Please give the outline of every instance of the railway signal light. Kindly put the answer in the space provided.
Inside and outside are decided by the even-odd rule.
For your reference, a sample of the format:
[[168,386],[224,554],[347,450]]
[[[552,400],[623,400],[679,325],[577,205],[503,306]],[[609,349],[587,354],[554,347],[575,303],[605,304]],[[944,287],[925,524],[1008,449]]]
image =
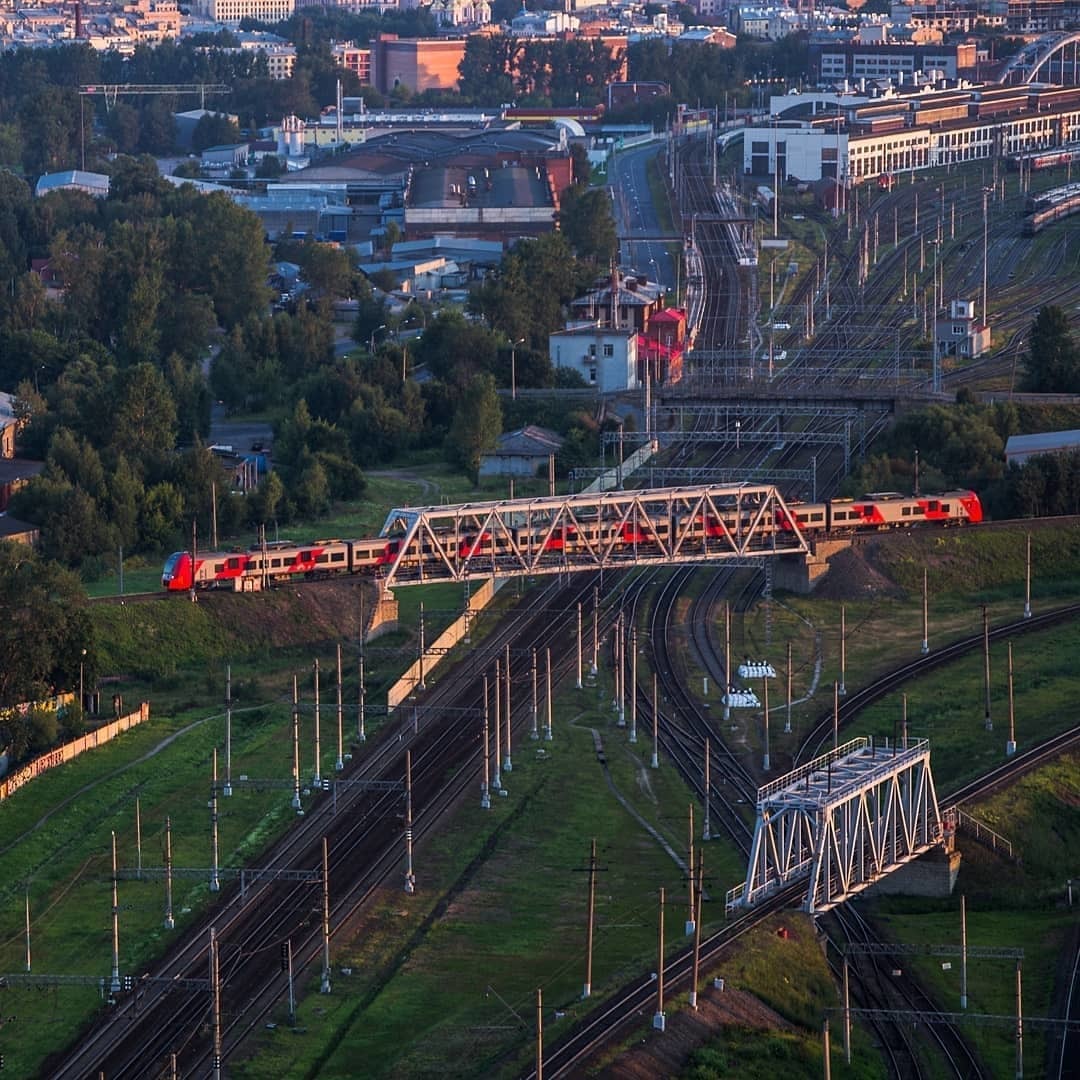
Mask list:
[[287,943],[282,943],[280,947],[280,969],[287,972],[289,964],[289,947]]

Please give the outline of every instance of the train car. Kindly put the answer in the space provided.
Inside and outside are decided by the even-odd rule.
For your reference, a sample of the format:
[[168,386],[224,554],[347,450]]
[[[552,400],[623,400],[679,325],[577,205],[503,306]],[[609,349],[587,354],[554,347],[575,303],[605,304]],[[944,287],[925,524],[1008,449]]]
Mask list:
[[942,525],[959,524],[974,524],[984,520],[981,503],[976,493],[968,489],[935,494],[906,496],[895,492],[880,492],[870,493],[857,499],[832,500],[827,504],[826,529],[831,532],[872,529],[906,528],[925,523]]
[[[579,518],[575,524],[554,527],[542,522],[501,533],[486,530],[425,536],[402,563],[402,570],[415,572],[465,561],[494,562],[517,551],[544,554],[568,559],[591,552],[604,552],[610,557],[631,559],[635,553],[654,551],[674,537],[692,543],[742,534],[753,528],[763,532],[793,532],[796,528],[805,536],[916,527],[927,523],[941,526],[977,524],[984,519],[978,494],[970,490],[954,490],[943,493],[906,496],[897,492],[872,492],[858,498],[836,499],[821,503],[790,503],[787,509],[759,519],[759,507],[743,503],[718,508],[720,514],[694,512],[688,522],[685,511],[644,521],[638,519],[622,521]],[[377,575],[400,557],[402,536],[347,540],[325,540],[307,544],[283,542],[236,552],[172,553],[162,571],[162,587],[170,592],[215,588],[254,592],[268,584],[316,578],[341,573]]]

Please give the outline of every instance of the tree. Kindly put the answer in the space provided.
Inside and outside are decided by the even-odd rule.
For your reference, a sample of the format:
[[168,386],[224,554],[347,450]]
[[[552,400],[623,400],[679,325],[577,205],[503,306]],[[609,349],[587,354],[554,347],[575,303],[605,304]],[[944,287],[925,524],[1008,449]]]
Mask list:
[[1080,390],[1080,356],[1070,333],[1067,316],[1060,307],[1048,305],[1041,308],[1032,325],[1030,347],[1024,389],[1044,393],[1072,393]]
[[602,188],[587,189],[576,185],[564,192],[560,214],[560,228],[579,257],[600,266],[606,266],[617,252],[618,244],[615,221],[612,211],[611,199],[606,189]]
[[[84,675],[95,678],[94,626],[88,615],[85,592],[74,575],[22,545],[0,541],[0,609],[5,613],[0,622],[0,708],[43,698],[55,689],[69,689],[77,683],[80,660],[84,665]],[[0,731],[0,745],[6,741]]]
[[192,133],[191,144],[194,151],[201,154],[203,150],[213,146],[234,144],[240,141],[239,126],[227,114],[207,112],[199,119]]
[[476,374],[468,386],[447,438],[447,450],[450,456],[468,472],[475,483],[478,479],[481,454],[494,448],[502,431],[502,413],[494,378],[489,374]]

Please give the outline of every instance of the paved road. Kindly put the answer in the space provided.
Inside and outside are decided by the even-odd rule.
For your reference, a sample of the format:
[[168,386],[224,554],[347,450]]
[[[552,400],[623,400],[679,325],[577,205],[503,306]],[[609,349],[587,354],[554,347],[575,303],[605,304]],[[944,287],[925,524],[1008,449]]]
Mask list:
[[655,143],[614,154],[609,160],[608,183],[612,191],[620,245],[620,261],[623,266],[640,271],[652,280],[658,280],[670,290],[677,288],[679,273],[665,242],[639,238],[661,234],[659,219],[651,197],[647,176],[648,162],[663,151],[663,143]]

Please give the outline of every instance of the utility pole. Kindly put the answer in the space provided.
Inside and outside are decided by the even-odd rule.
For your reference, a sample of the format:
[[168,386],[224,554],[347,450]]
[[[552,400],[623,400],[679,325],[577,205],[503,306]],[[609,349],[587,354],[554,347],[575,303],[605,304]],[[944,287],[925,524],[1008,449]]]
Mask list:
[[226,664],[226,673],[225,724],[225,781],[222,793],[228,798],[232,795],[231,775],[232,739],[232,708],[231,685],[231,664]]
[[483,761],[481,791],[481,809],[490,809],[489,768],[489,692],[488,677],[486,672],[483,676],[482,746],[482,755]]
[[30,895],[29,890],[29,884],[27,884],[25,892],[25,968],[27,973],[32,972],[31,941]]
[[839,742],[839,686],[838,682],[834,681],[833,727],[834,739],[834,750],[838,748]]
[[630,698],[630,722],[629,741],[631,745],[637,743],[637,661],[638,657],[637,632],[636,626],[631,628],[631,675]]
[[926,656],[929,652],[928,633],[928,571],[924,566],[923,576],[922,599],[922,632],[921,653]]
[[582,996],[583,1000],[591,997],[595,906],[595,897],[597,862],[597,843],[595,837],[591,841],[589,870],[586,957],[586,976]]
[[694,820],[694,805],[690,802],[688,812],[688,908],[688,917],[683,931],[688,935],[694,932],[695,903],[694,872],[694,853],[695,849]]
[[731,621],[730,602],[725,600],[724,616],[725,620],[725,687],[723,720],[730,720],[730,706],[728,702],[733,686],[731,674]]
[[1031,571],[1032,567],[1031,548],[1031,533],[1028,531],[1026,539],[1026,559],[1025,592],[1024,618],[1029,619],[1032,613],[1031,602]]
[[501,677],[501,660],[496,656],[494,671],[494,731],[495,739],[494,768],[492,786],[496,792],[502,789],[500,757],[502,739],[501,720],[501,702],[502,698]]
[[321,734],[320,729],[321,725],[320,708],[320,667],[319,660],[316,656],[313,667],[314,685],[314,768],[313,785],[316,789],[321,787]]
[[552,713],[553,709],[552,692],[551,649],[546,647],[545,654],[546,696],[546,725],[544,737],[545,741],[552,741],[553,737],[552,726]]
[[504,772],[508,773],[512,772],[511,728],[511,661],[510,646],[508,642],[505,647],[504,659],[505,677],[505,708],[506,730],[505,756],[503,764]]
[[328,856],[328,841],[325,835],[322,840],[322,957],[323,961],[320,988],[320,993],[325,994],[331,993],[331,976],[329,938],[330,934],[329,921],[329,879]]
[[598,628],[599,614],[599,589],[594,587],[593,594],[593,634],[592,657],[591,667],[590,671],[591,675],[596,676],[598,672],[599,626]]
[[110,988],[111,993],[118,993],[121,989],[119,974],[119,916],[118,893],[118,876],[116,842],[116,834],[113,830],[111,834],[112,860],[112,965]]
[[296,1019],[293,966],[292,943],[290,937],[282,947],[284,954],[285,965],[287,974],[288,1004],[289,1025],[294,1026]]
[[413,822],[412,799],[411,750],[406,749],[405,754],[405,824],[404,829],[405,851],[405,863],[404,890],[406,894],[413,895],[416,890],[416,881],[413,869]]
[[173,912],[172,877],[171,817],[165,817],[165,909],[164,925],[165,929],[172,930],[176,927]]
[[[530,735],[531,739],[535,740],[539,739],[538,720],[538,673],[536,647],[531,649],[531,728]],[[580,649],[579,651],[579,673],[580,671]]]
[[665,1031],[664,998],[664,916],[665,890],[661,886],[659,894],[658,935],[657,978],[657,1001],[656,1012],[653,1019],[653,1027],[661,1032]]
[[840,696],[846,696],[846,605],[841,604],[840,657],[840,678],[838,690]]
[[538,987],[536,991],[536,1025],[537,1029],[536,1050],[536,1061],[535,1066],[536,1080],[543,1080],[543,1021],[542,988]]
[[989,624],[988,607],[984,604],[982,608],[984,649],[984,680],[985,702],[985,730],[990,733],[993,729],[991,710],[991,679],[989,637]]
[[212,752],[212,781],[210,807],[211,811],[211,830],[212,862],[209,889],[212,893],[220,890],[219,869],[218,803],[218,780],[217,747],[215,746]]
[[967,987],[967,937],[966,914],[966,897],[962,894],[960,898],[961,933],[961,977],[960,1006],[962,1010],[966,1010],[968,1002]]
[[583,689],[583,684],[582,672],[583,664],[582,656],[583,652],[583,646],[582,605],[580,600],[577,605],[577,633],[576,637],[577,649],[576,689]]
[[300,793],[300,767],[299,744],[299,710],[298,681],[297,676],[293,675],[293,695],[292,710],[293,732],[293,763],[292,768],[293,790],[292,808],[302,813]]
[[655,769],[659,767],[658,752],[658,732],[659,710],[659,701],[657,691],[657,677],[654,670],[653,677],[653,745],[651,763],[651,767]]
[[688,1002],[691,1008],[698,1010],[697,989],[699,980],[700,960],[701,926],[701,910],[703,887],[703,851],[699,851],[698,858],[696,904],[694,915],[695,924],[693,950],[692,979]]
[[141,821],[141,800],[137,795],[135,805],[135,828],[137,860],[136,869],[136,876],[137,880],[142,880],[142,844]]
[[763,723],[764,747],[762,769],[764,773],[770,771],[769,721],[768,686],[768,676],[763,676]]
[[1013,643],[1009,640],[1008,645],[1008,704],[1009,726],[1009,738],[1006,745],[1006,756],[1012,756],[1016,751],[1014,700]]
[[784,732],[791,733],[792,729],[791,717],[792,715],[792,644],[790,640],[787,643],[786,683],[787,687],[786,718]]
[[365,662],[363,648],[363,643],[361,642],[358,671],[359,680],[358,685],[358,725],[357,738],[360,743],[366,742],[366,709]]

